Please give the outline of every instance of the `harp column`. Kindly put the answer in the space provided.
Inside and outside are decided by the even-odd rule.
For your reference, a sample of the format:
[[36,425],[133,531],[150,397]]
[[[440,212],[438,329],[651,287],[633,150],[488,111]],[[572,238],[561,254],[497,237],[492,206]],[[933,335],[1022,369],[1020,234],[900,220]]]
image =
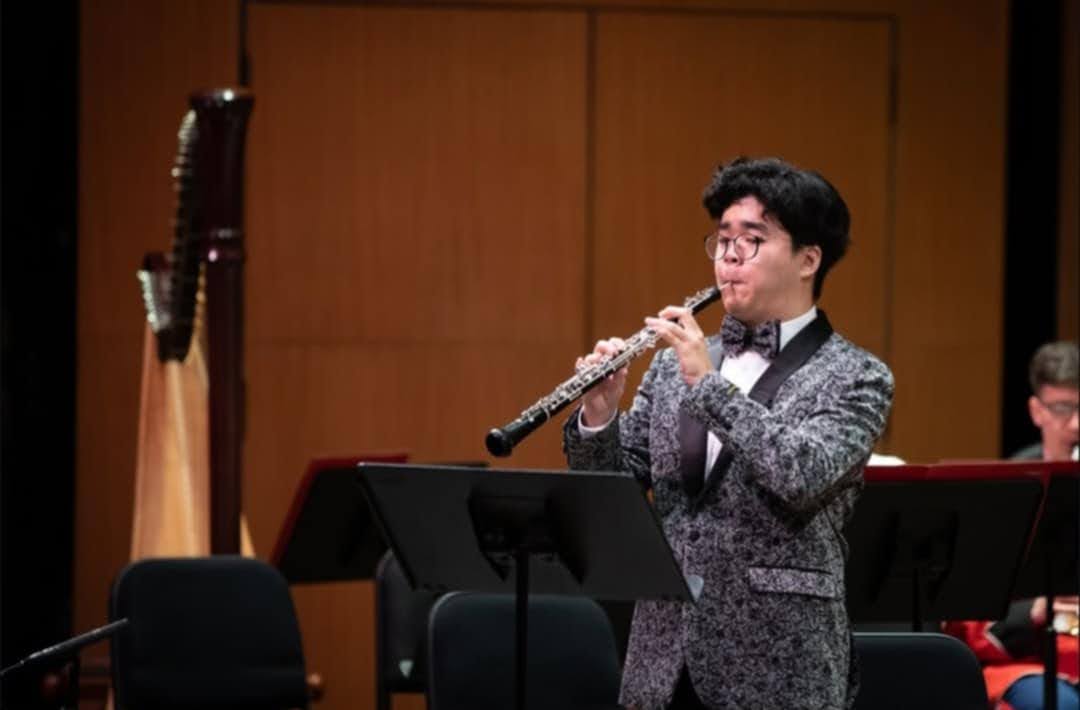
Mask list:
[[245,423],[244,334],[244,162],[246,127],[253,105],[252,93],[242,89],[222,89],[192,95],[190,103],[196,114],[200,133],[198,162],[207,177],[199,196],[204,252],[209,385],[210,483],[210,546],[212,554],[240,554],[240,518],[242,503],[242,458]]

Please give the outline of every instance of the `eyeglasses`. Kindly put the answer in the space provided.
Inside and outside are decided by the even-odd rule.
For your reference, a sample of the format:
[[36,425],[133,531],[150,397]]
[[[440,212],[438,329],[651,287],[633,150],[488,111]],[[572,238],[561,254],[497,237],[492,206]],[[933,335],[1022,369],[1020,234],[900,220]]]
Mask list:
[[730,237],[717,233],[711,233],[704,238],[705,251],[709,259],[713,260],[725,258],[732,248],[736,257],[743,262],[751,260],[757,256],[760,246],[765,240],[757,235],[745,233]]
[[1061,401],[1047,402],[1039,398],[1039,402],[1055,417],[1061,419],[1069,419],[1080,411],[1080,406],[1077,402]]

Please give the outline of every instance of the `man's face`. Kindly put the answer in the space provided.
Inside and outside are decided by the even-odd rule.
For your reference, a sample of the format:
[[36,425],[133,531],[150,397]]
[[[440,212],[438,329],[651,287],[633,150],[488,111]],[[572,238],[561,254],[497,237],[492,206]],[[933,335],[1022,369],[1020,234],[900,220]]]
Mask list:
[[[726,254],[720,256],[723,249],[718,247],[713,266],[718,283],[731,282],[721,293],[726,312],[746,323],[755,324],[771,319],[788,320],[806,311],[812,303],[812,279],[820,263],[821,252],[818,246],[801,247],[793,250],[791,236],[773,217],[764,215],[764,207],[756,197],[747,196],[733,203],[724,211],[717,225],[720,244],[728,243]],[[737,244],[731,240],[740,235]],[[757,254],[753,255],[756,243]]]
[[1041,430],[1044,450],[1044,455],[1054,458],[1068,458],[1069,454],[1080,438],[1080,416],[1077,409],[1080,404],[1080,390],[1075,387],[1044,385],[1029,400],[1029,410],[1033,422]]

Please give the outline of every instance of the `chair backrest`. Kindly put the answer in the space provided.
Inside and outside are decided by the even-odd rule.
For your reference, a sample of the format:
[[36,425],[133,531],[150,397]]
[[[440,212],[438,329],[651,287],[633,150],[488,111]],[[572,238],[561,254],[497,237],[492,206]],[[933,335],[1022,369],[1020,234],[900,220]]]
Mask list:
[[[455,710],[514,707],[514,678],[515,598],[511,595],[458,592],[445,595],[433,606],[429,623],[429,710]],[[530,708],[616,708],[620,677],[619,662],[614,636],[607,615],[594,600],[579,597],[534,595],[529,598],[526,701]]]
[[881,710],[918,708],[926,710],[985,710],[989,704],[980,664],[970,649],[956,638],[938,633],[855,633],[855,643],[860,673],[860,688],[854,706],[855,710]]
[[181,708],[234,708],[257,709],[307,708],[307,694],[303,653],[295,610],[285,581],[275,569],[257,560],[239,557],[217,556],[200,558],[161,558],[140,560],[125,567],[114,581],[110,602],[110,619],[128,618],[130,623],[112,643],[112,674],[118,710]]
[[375,576],[376,642],[376,689],[378,710],[390,710],[390,693],[424,693],[427,687],[427,650],[428,618],[432,606],[440,595],[434,592],[412,590],[392,550],[387,551],[379,562]]

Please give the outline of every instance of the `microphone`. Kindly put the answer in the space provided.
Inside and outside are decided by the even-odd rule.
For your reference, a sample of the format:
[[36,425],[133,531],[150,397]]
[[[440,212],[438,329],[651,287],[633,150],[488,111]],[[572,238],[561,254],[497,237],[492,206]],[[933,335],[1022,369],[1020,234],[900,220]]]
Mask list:
[[12,665],[0,670],[0,678],[27,665],[43,660],[61,658],[86,646],[109,637],[129,624],[129,620],[125,617],[56,644],[34,652]]

